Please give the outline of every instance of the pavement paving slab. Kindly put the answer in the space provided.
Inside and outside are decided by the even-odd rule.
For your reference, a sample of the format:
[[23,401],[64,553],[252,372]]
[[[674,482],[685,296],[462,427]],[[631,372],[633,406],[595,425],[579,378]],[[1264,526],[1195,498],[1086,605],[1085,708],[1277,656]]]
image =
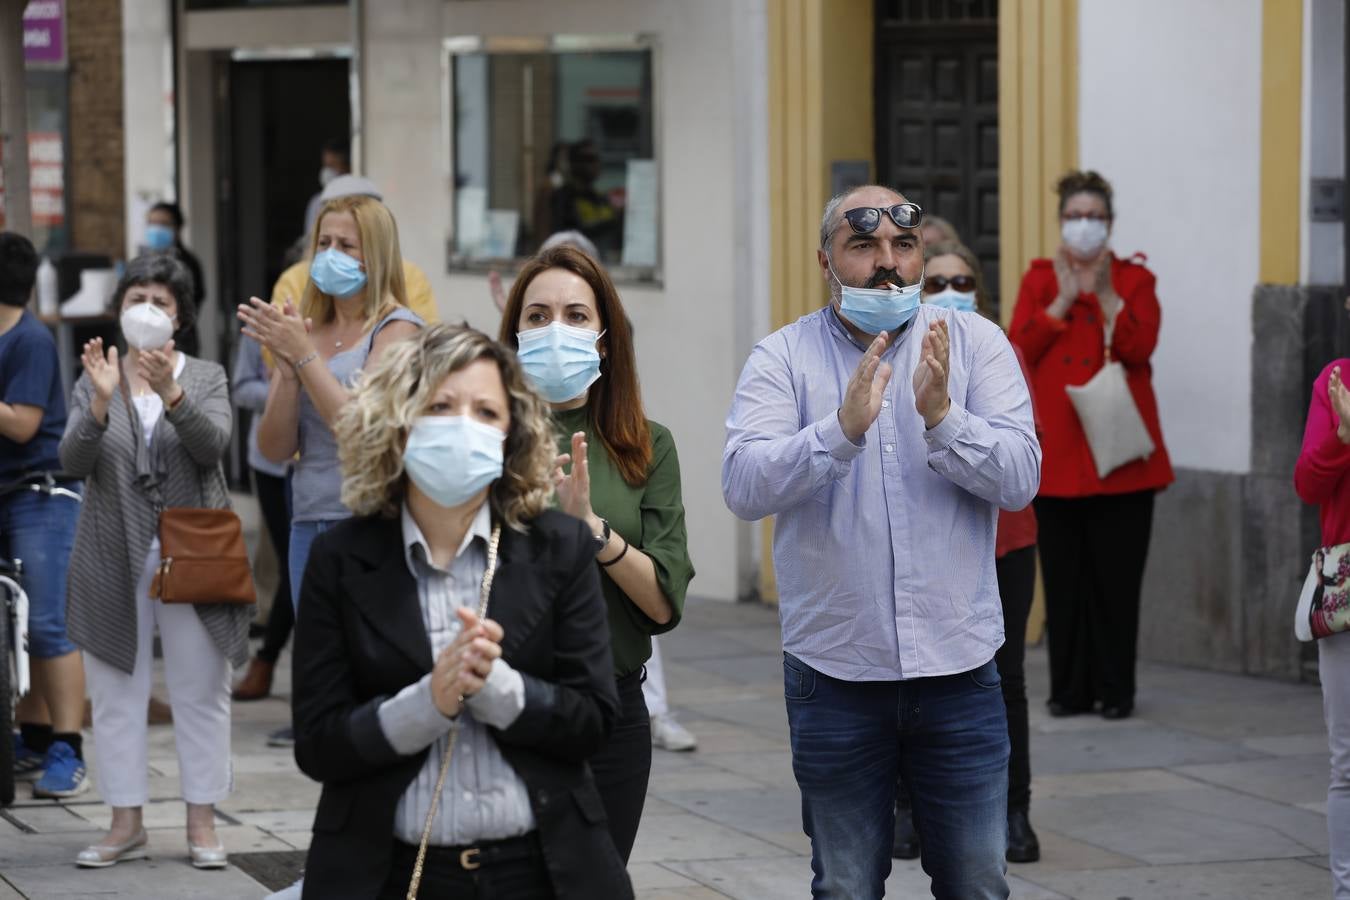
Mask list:
[[[1047,671],[1044,647],[1031,647],[1027,657],[1033,773],[1032,821],[1041,836],[1042,861],[1008,869],[1013,897],[1023,900],[1187,900],[1299,900],[1330,895],[1325,817],[1326,739],[1317,687],[1140,663],[1137,715],[1119,723],[1089,715],[1054,720],[1045,710]],[[630,867],[639,900],[791,900],[810,896],[810,846],[800,824],[800,798],[791,769],[776,610],[762,606],[721,604],[690,598],[681,628],[661,638],[673,711],[701,740],[697,752],[655,752],[645,812]],[[18,804],[0,813],[0,898],[195,898],[260,900],[268,891],[249,871],[270,882],[294,870],[307,846],[320,787],[296,770],[291,750],[267,747],[267,735],[288,723],[289,659],[281,658],[273,698],[234,706],[232,738],[235,791],[219,808],[219,834],[245,867],[201,873],[187,864],[173,727],[153,727],[149,736],[151,858],[91,873],[74,868],[73,855],[101,835],[111,813],[94,790],[68,803],[32,800],[21,786]],[[886,896],[905,898],[930,896],[929,881],[918,861],[895,861]]]

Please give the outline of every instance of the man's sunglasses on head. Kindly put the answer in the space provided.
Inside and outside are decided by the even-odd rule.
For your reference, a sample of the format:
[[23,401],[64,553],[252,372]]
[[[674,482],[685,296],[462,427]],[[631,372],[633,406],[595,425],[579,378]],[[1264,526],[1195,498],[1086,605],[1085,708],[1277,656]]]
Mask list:
[[859,234],[869,234],[877,230],[881,223],[883,215],[889,216],[897,227],[908,229],[918,228],[922,222],[923,210],[916,204],[907,202],[887,207],[861,207],[848,210],[843,215],[853,232]]
[[949,286],[959,292],[966,293],[974,291],[976,287],[974,276],[960,275],[950,278],[939,275],[929,275],[924,278],[924,293],[938,293],[944,290]]

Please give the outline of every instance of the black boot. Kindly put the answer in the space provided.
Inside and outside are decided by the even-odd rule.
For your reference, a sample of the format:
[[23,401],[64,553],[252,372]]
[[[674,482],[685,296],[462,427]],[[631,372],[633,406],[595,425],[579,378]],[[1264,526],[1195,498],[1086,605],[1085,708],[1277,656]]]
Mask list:
[[1029,822],[1028,811],[1024,809],[1010,809],[1008,815],[1008,838],[1006,856],[1008,862],[1024,863],[1037,862],[1040,857],[1039,841]]
[[918,833],[914,825],[912,810],[910,806],[897,803],[895,810],[895,826],[892,857],[896,859],[912,860],[920,857],[920,845]]

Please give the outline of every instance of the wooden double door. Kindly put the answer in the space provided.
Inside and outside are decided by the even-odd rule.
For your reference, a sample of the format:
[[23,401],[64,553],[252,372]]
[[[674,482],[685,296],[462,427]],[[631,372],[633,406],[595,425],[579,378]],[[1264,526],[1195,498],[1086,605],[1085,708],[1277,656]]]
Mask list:
[[986,287],[997,304],[1000,268],[998,179],[999,159],[997,0],[878,0],[876,7],[876,154],[879,182],[895,187],[927,211],[947,219],[981,260]]

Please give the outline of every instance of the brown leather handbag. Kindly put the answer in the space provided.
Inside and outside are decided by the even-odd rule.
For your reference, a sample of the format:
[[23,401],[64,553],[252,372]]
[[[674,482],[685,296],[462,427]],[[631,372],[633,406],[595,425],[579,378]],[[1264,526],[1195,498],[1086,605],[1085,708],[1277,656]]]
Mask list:
[[159,525],[161,559],[150,588],[150,595],[166,603],[209,603],[256,604],[256,595],[240,519],[231,509],[167,508],[161,511]]

